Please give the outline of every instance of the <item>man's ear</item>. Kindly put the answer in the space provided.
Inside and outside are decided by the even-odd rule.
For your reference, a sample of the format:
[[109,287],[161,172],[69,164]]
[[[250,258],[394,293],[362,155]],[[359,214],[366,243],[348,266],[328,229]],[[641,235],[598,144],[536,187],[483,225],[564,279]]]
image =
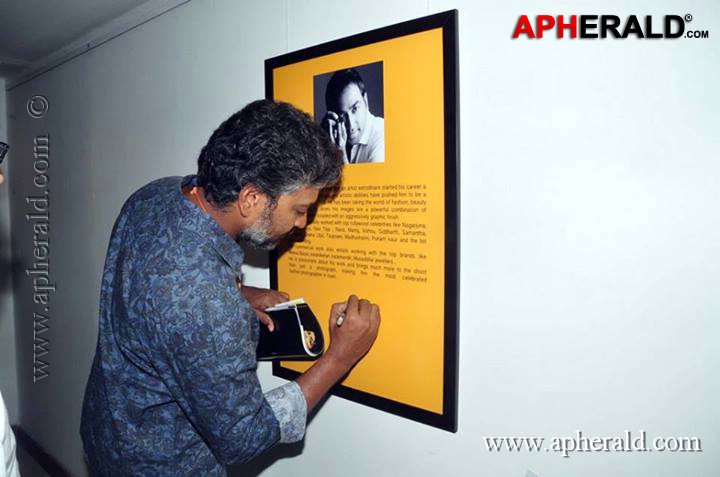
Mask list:
[[253,184],[246,184],[240,191],[238,195],[238,207],[243,217],[252,217],[264,209],[267,201],[267,195],[259,188]]
[[368,99],[367,92],[364,92],[363,94],[363,98],[367,109],[368,107],[369,109],[369,104]]

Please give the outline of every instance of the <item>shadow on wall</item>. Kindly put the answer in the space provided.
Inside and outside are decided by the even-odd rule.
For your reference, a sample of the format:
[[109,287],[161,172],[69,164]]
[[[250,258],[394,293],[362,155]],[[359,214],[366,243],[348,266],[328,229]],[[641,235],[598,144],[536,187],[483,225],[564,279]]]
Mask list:
[[301,454],[304,447],[304,441],[291,444],[277,445],[246,464],[240,464],[227,467],[227,473],[228,477],[254,477],[258,476],[278,460],[297,457]]
[[[297,443],[276,445],[246,464],[240,464],[229,466],[227,468],[228,477],[257,477],[276,462],[285,459],[298,457],[303,451],[305,444],[305,439]],[[320,410],[327,402],[329,398],[329,394],[323,397],[309,414],[307,420],[307,429]],[[326,475],[334,475],[336,474],[328,469],[323,470],[330,472]]]

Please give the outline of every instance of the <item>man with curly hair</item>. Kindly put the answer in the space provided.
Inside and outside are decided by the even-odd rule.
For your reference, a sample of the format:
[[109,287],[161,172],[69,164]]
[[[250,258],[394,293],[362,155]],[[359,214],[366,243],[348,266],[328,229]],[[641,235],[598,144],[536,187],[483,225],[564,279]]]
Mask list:
[[221,124],[199,154],[197,175],[158,179],[137,190],[125,203],[115,223],[109,243],[102,282],[98,342],[83,405],[81,430],[86,460],[96,475],[221,476],[228,464],[248,461],[278,442],[294,442],[303,439],[307,414],[321,398],[372,347],[379,325],[379,307],[354,295],[330,309],[330,323],[344,315],[343,326],[330,326],[331,343],[326,353],[295,381],[263,393],[257,379],[255,350],[264,309],[289,298],[283,293],[240,285],[243,252],[238,242],[245,242],[262,249],[272,249],[286,236],[306,226],[308,213],[323,190],[339,183],[343,157],[324,132],[311,118],[288,104],[263,100],[253,102]]

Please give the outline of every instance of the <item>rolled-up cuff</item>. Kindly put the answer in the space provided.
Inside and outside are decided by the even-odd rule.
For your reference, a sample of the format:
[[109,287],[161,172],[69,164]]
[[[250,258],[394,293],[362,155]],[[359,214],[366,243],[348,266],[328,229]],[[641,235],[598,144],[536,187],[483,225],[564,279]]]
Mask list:
[[306,425],[307,411],[307,405],[302,391],[299,386],[294,380],[284,385],[269,391],[265,394],[265,398],[272,409],[279,424],[281,437],[279,442],[284,443],[290,443],[300,441],[304,437]]

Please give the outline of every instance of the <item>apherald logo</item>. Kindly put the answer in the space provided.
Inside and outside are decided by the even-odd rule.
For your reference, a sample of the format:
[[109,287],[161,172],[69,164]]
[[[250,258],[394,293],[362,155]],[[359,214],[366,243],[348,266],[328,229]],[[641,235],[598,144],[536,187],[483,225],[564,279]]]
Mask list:
[[615,15],[571,15],[567,17],[560,15],[536,15],[534,24],[527,15],[521,15],[515,27],[513,40],[523,35],[531,39],[542,39],[546,32],[556,31],[558,39],[566,38],[566,34],[571,39],[586,39],[609,38],[624,39],[631,37],[642,39],[673,39],[682,37],[689,38],[709,38],[709,31],[689,31],[685,33],[686,23],[692,22],[692,15],[688,14],[683,17],[676,15],[665,15],[662,20],[656,20],[650,15],[645,16],[644,23],[640,21],[636,15],[631,15],[624,20]]

